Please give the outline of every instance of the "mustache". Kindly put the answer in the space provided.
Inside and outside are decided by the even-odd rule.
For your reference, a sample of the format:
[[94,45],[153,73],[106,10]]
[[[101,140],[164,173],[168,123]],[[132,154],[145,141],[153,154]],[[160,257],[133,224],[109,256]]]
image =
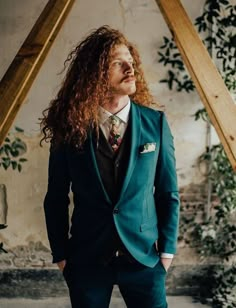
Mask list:
[[125,76],[125,77],[121,79],[121,83],[122,82],[128,79],[133,80],[135,81],[136,79],[134,75],[127,75],[129,76]]

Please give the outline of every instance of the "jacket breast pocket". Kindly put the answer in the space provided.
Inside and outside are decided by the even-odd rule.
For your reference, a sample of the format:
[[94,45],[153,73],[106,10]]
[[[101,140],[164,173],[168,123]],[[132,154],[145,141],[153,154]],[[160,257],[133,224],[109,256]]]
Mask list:
[[155,155],[156,153],[156,151],[151,151],[149,152],[139,153],[140,158],[145,157],[151,156],[150,157]]

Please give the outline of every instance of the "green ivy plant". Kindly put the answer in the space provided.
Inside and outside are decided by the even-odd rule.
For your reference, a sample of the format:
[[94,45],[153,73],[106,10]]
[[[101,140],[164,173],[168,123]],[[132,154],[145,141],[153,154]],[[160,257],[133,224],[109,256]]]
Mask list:
[[[236,89],[236,37],[235,29],[236,25],[236,7],[227,0],[207,0],[204,6],[204,10],[202,15],[196,18],[195,23],[199,33],[203,36],[203,42],[211,55],[214,49],[215,52],[216,64],[224,80],[226,85],[231,92],[231,93],[235,93]],[[186,70],[180,54],[172,38],[164,37],[162,46],[159,48],[164,51],[158,52],[159,58],[159,62],[168,68],[168,77],[159,81],[162,83],[166,83],[170,90],[174,89],[177,91],[185,91],[188,93],[194,91],[195,87],[189,75]]]
[[[12,170],[17,170],[15,171],[21,172],[22,168],[22,164],[26,162],[28,160],[25,158],[21,157],[26,151],[26,144],[18,137],[16,137],[14,133],[23,133],[22,129],[18,127],[15,127],[15,131],[8,134],[0,148],[0,168],[4,168],[6,171],[8,168],[12,168]],[[7,252],[3,247],[3,243],[0,243],[0,253],[7,253]],[[0,224],[0,230],[5,228],[8,226]]]
[[[15,170],[17,169],[20,173],[22,169],[22,163],[26,162],[28,160],[19,156],[23,155],[21,154],[26,152],[26,146],[24,142],[19,138],[17,137],[13,137],[13,133],[9,133],[7,137],[5,139],[2,146],[0,148],[0,167],[2,167],[6,170],[11,167],[14,171]],[[19,133],[23,133],[23,130],[18,127],[15,127],[15,131]]]
[[[209,257],[221,258],[222,265],[216,267],[213,272],[212,287],[212,306],[216,308],[231,308],[236,307],[236,265],[235,261],[236,249],[236,227],[235,223],[236,215],[236,176],[228,160],[221,144],[206,149],[199,159],[199,164],[208,164],[210,169],[207,175],[211,180],[213,193],[216,198],[216,205],[212,207],[210,217],[199,223],[199,218],[181,208],[182,213],[180,227],[180,240],[184,240],[190,246],[192,242],[204,260]],[[211,56],[214,55],[218,69],[227,87],[234,97],[236,93],[236,34],[235,30],[236,24],[236,6],[231,3],[227,0],[205,0],[204,9],[202,15],[196,18],[195,25],[198,31],[203,36],[203,41]],[[159,62],[167,67],[167,77],[159,82],[166,84],[170,90],[183,91],[189,93],[194,91],[195,87],[185,68],[179,52],[173,40],[166,37],[164,39],[159,56]],[[204,108],[199,110],[195,114],[195,120],[201,119],[209,122],[209,118]]]
[[235,262],[236,248],[236,227],[235,223],[236,215],[236,177],[221,145],[215,145],[208,151],[200,156],[199,163],[202,164],[211,161],[211,168],[208,175],[211,179],[214,193],[217,198],[216,202],[216,206],[212,207],[210,217],[201,223],[196,218],[195,214],[186,213],[184,208],[181,208],[180,240],[184,240],[187,244],[194,243],[194,246],[200,254],[202,259],[210,257],[214,257],[222,260],[222,265],[215,268],[213,272],[212,287],[212,301],[213,307],[235,307],[236,299],[236,266]]

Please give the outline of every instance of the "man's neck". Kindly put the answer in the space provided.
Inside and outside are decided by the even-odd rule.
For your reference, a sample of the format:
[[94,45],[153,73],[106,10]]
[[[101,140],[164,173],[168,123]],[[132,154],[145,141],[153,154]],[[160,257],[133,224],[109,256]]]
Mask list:
[[113,97],[103,105],[101,106],[105,109],[111,113],[114,114],[120,111],[121,110],[128,104],[129,100],[129,96],[127,95],[125,96]]

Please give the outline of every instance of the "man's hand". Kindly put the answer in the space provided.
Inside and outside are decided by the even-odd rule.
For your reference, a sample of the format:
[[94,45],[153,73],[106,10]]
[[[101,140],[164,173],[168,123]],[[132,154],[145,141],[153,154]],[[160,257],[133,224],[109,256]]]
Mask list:
[[61,272],[63,272],[64,268],[66,264],[66,260],[63,260],[59,262],[58,261],[57,265]]
[[173,258],[165,258],[161,257],[161,261],[166,271],[168,271],[169,268],[172,262]]

